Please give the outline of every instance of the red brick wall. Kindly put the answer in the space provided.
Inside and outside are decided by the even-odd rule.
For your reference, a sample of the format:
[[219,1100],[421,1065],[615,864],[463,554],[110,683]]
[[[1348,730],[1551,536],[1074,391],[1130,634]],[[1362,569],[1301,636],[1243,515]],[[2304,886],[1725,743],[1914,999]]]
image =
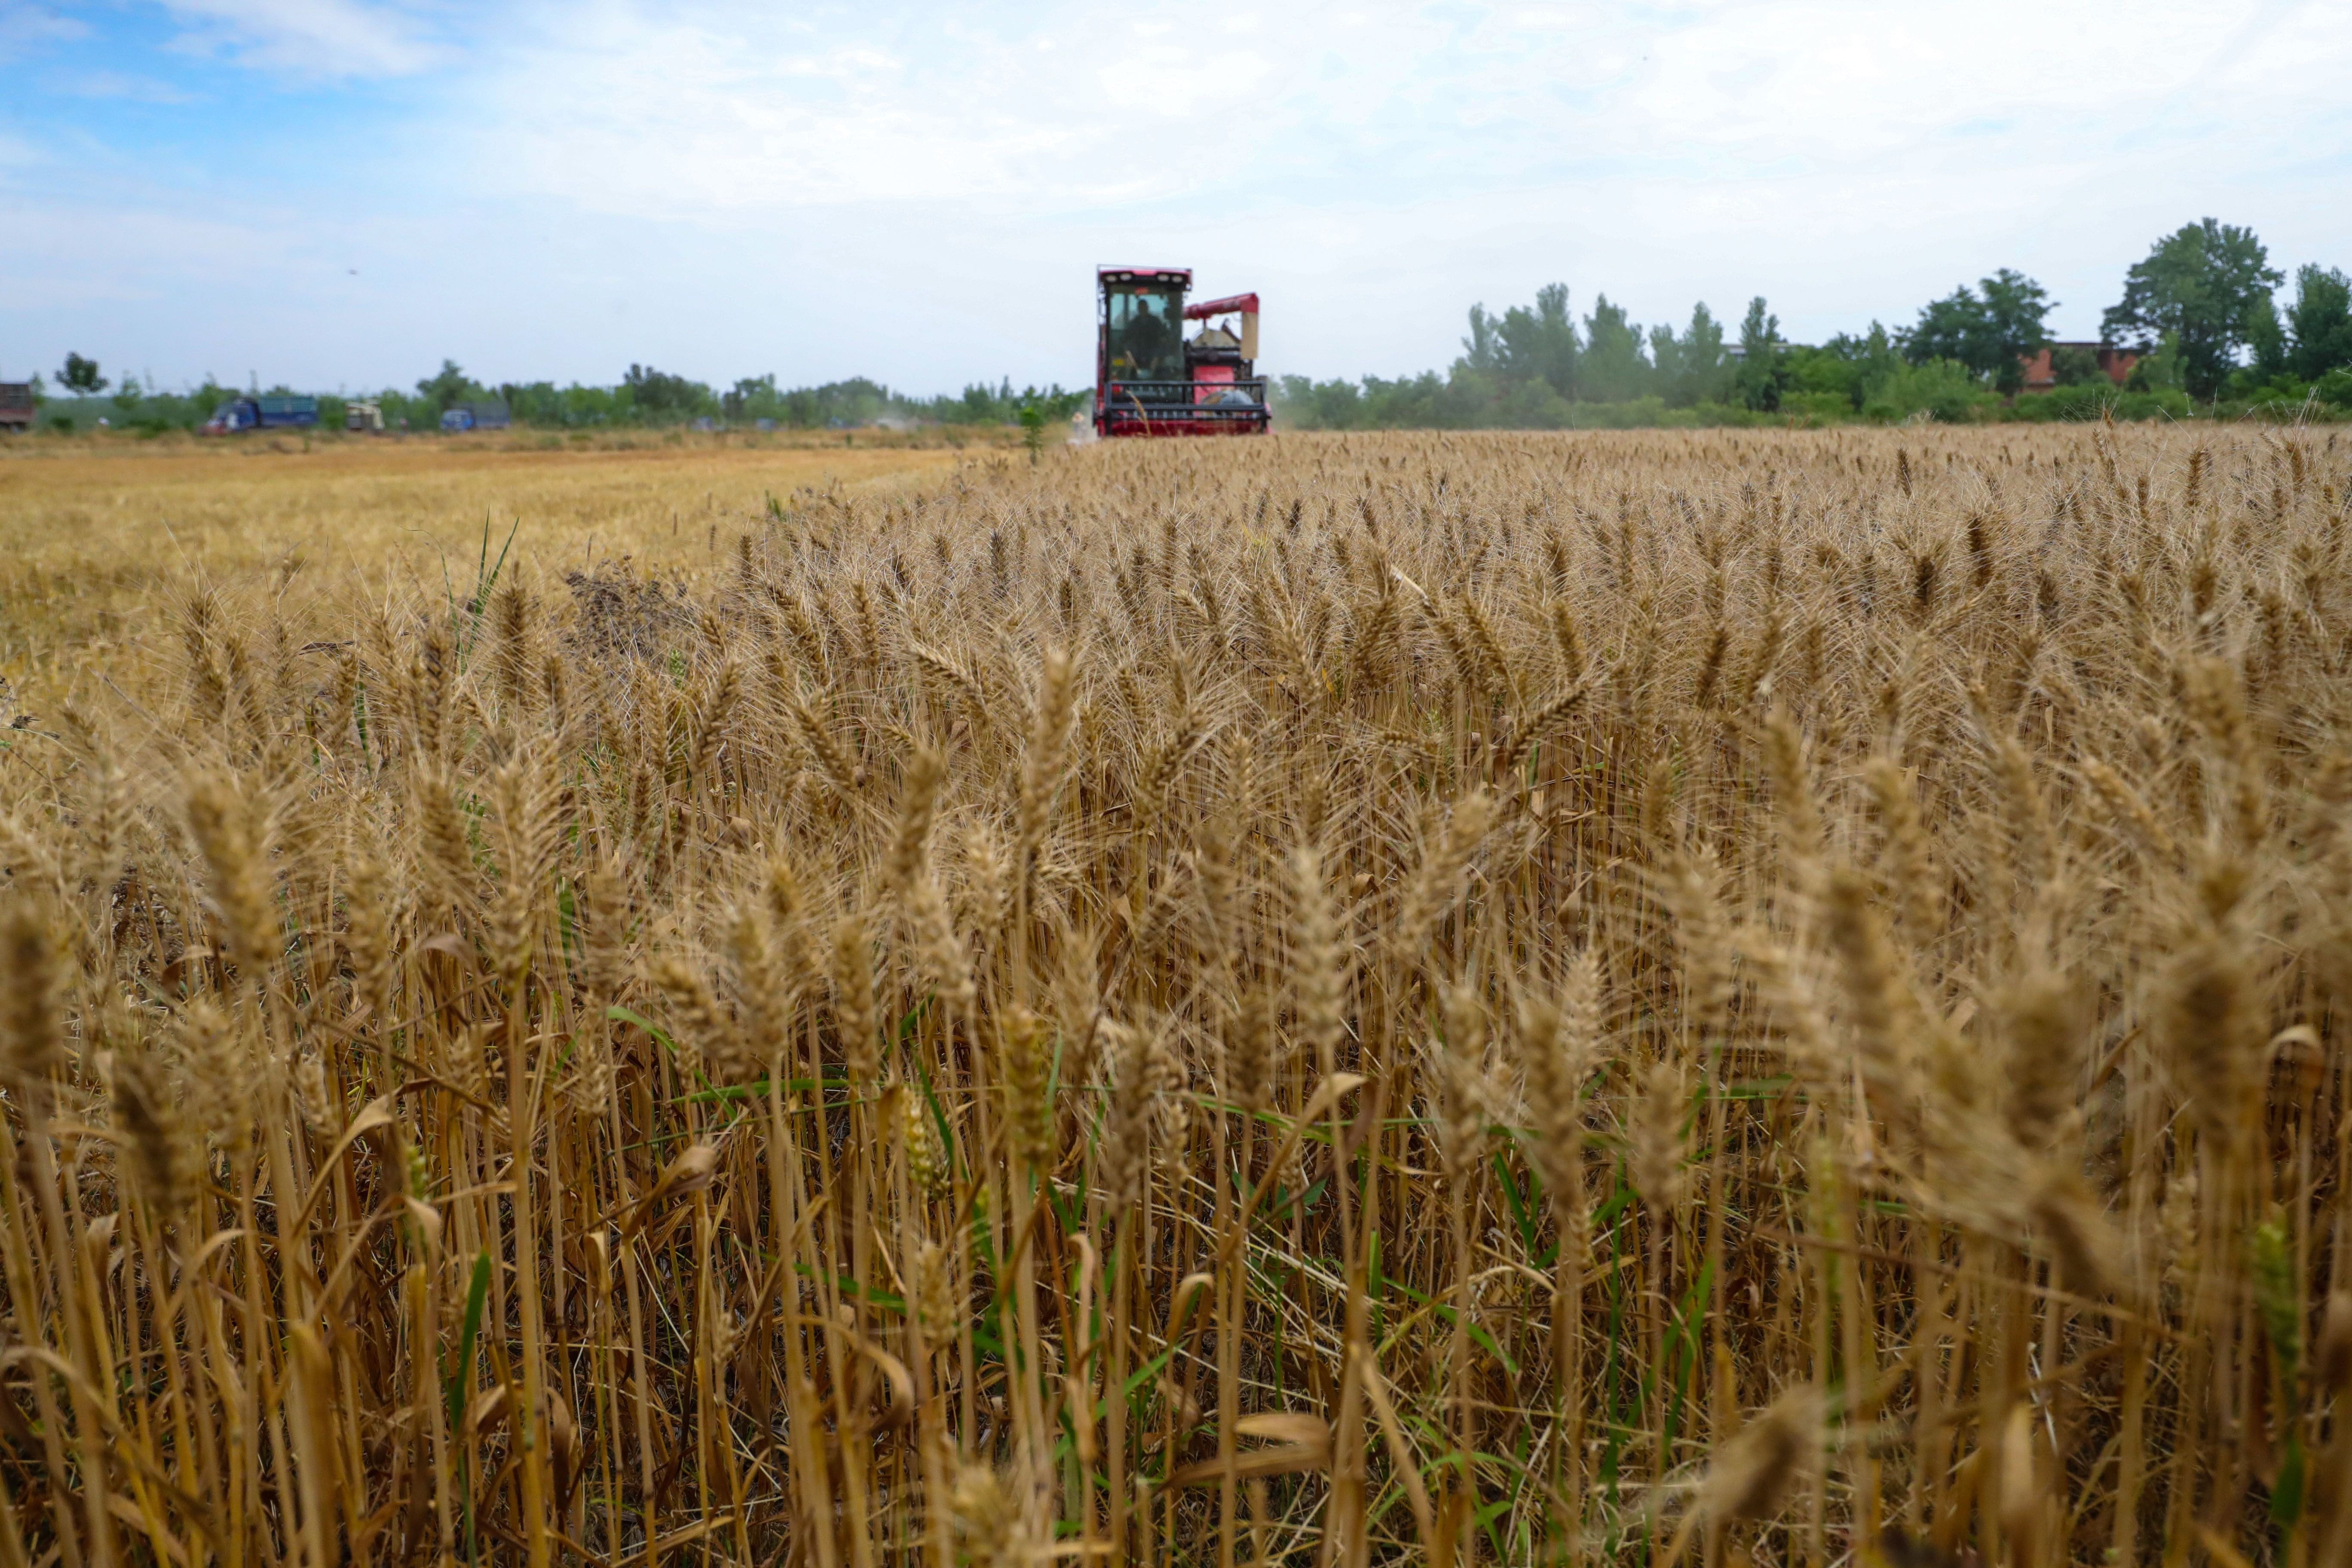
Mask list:
[[2093,348],[2099,364],[2113,384],[2121,386],[2140,356],[2133,351],[2108,346],[2082,343],[2049,344],[2032,356],[2020,355],[2024,390],[2036,392],[2051,390],[2055,384],[2052,363],[2053,350],[2058,347]]

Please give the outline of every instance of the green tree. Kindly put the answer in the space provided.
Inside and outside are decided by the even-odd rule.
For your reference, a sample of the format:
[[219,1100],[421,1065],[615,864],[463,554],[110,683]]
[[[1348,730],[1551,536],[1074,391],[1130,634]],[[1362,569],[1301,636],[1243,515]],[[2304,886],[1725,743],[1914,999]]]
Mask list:
[[1949,359],[1898,365],[1864,405],[1863,413],[1869,418],[1895,423],[1923,415],[1937,423],[1966,423],[1978,416],[1979,409],[1999,408],[1999,402],[1963,363]]
[[2253,301],[2249,310],[2245,339],[2252,356],[2253,376],[2263,380],[2285,374],[2288,351],[2285,331],[2272,297],[2266,293]]
[[1979,279],[1990,341],[1987,351],[1993,361],[1988,368],[1996,391],[2011,395],[2022,388],[2023,361],[2034,355],[2050,341],[2045,323],[2048,312],[2056,305],[2041,285],[2012,268],[2001,268],[1992,276]]
[[139,382],[134,376],[127,374],[121,378],[112,397],[112,402],[121,416],[127,418],[136,413],[146,394]]
[[1916,364],[1942,360],[1968,363],[1987,334],[1984,304],[1972,289],[1963,285],[1949,295],[1923,306],[1917,322],[1901,335],[1906,359]]
[[428,406],[430,414],[436,418],[453,405],[481,395],[481,390],[454,360],[446,358],[436,374],[416,383],[418,397]]
[[85,358],[77,353],[69,352],[59,373],[59,384],[63,389],[79,396],[94,396],[103,393],[109,384],[108,379],[101,375],[98,362]]
[[2145,259],[2129,268],[2122,299],[2104,313],[2103,329],[2112,339],[2147,352],[2168,334],[2174,335],[2183,388],[2192,396],[2210,399],[2219,391],[2257,318],[2258,306],[2283,279],[2283,274],[2269,266],[2266,249],[2251,229],[2221,224],[2209,216],[2158,241]]
[[1679,386],[1683,382],[1682,345],[1671,323],[1657,323],[1647,329],[1647,348],[1654,388],[1663,395]]
[[723,413],[730,421],[775,417],[781,402],[774,377],[772,374],[763,376],[740,378],[732,388],[720,396]]
[[2294,302],[2286,310],[2285,369],[2305,381],[2316,381],[2333,370],[2352,367],[2352,279],[2341,270],[2307,263],[2297,270]]
[[1344,430],[1360,428],[1366,413],[1362,395],[1353,382],[1337,379],[1318,384],[1305,375],[1290,374],[1280,377],[1275,388],[1278,416],[1284,423],[1303,429]]
[[715,402],[709,387],[680,375],[659,372],[649,365],[630,364],[623,382],[635,409],[657,420],[688,418],[704,411]]
[[1860,405],[1859,386],[1862,370],[1853,356],[1853,338],[1843,332],[1820,347],[1791,346],[1785,356],[1782,401],[1785,405],[1792,393],[1843,400],[1850,410]]
[[2069,386],[2109,384],[2110,378],[2100,365],[2095,352],[2077,347],[2064,347],[2053,350],[2051,364],[2054,384],[2059,386]]
[[1580,345],[1569,308],[1570,291],[1565,284],[1554,282],[1538,289],[1534,308],[1514,307],[1506,311],[1496,328],[1497,369],[1513,383],[1542,382],[1563,398],[1575,395]]
[[1638,398],[1647,391],[1653,367],[1644,356],[1642,328],[1629,321],[1624,309],[1609,301],[1604,294],[1596,294],[1594,310],[1585,319],[1585,343],[1579,369],[1579,384],[1582,396],[1595,401],[1618,402]]
[[2155,348],[2142,356],[2128,373],[2123,385],[2126,392],[2150,393],[2183,390],[2184,361],[2177,333],[2167,331]]
[[1867,332],[1859,336],[1841,331],[1816,350],[1790,350],[1785,359],[1785,380],[1790,389],[1810,393],[1835,393],[1844,396],[1853,410],[1859,411],[1906,363],[1895,337],[1877,321],[1873,321]]
[[1675,342],[1671,379],[1664,361],[1657,361],[1662,394],[1675,406],[1686,406],[1722,396],[1727,363],[1723,328],[1703,301],[1696,303],[1689,321]]
[[200,424],[229,399],[238,395],[234,390],[220,384],[208,372],[204,382],[181,400],[184,413],[182,422],[192,426]]
[[1782,360],[1786,344],[1780,335],[1777,315],[1769,312],[1765,299],[1760,295],[1751,300],[1740,329],[1740,362],[1735,382],[1743,402],[1752,409],[1769,411],[1777,408],[1782,379]]
[[1904,361],[1892,334],[1874,318],[1867,333],[1853,344],[1851,354],[1861,370],[1857,379],[1857,406],[1902,369]]
[[1468,315],[1470,334],[1462,340],[1465,354],[1457,363],[1474,372],[1491,373],[1501,369],[1500,320],[1486,311],[1482,302],[1471,306]]
[[2004,268],[1980,280],[1976,290],[1965,286],[1923,308],[1918,323],[1904,335],[1906,357],[1917,365],[1940,360],[1958,362],[2006,395],[2022,387],[2022,358],[2031,357],[2049,341],[2044,320],[2054,303],[2041,285],[2012,268]]

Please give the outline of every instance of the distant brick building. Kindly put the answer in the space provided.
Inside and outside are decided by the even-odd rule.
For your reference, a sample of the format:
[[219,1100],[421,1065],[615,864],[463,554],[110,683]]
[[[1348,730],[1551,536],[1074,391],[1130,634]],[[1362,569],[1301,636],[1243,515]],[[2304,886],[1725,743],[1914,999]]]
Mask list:
[[2096,342],[2052,342],[2032,356],[2019,356],[2023,371],[2023,391],[2046,392],[2057,386],[2053,363],[2053,352],[2070,350],[2090,353],[2112,384],[2121,386],[2140,357],[2136,352]]

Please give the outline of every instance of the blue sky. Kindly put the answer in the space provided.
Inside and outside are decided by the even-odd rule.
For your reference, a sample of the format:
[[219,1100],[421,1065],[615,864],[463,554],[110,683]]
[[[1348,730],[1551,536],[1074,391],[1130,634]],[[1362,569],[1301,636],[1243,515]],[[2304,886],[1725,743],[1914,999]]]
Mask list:
[[1192,265],[1203,289],[1265,295],[1265,368],[1321,376],[1411,373],[1449,361],[1473,300],[1500,308],[1563,279],[1580,314],[1602,290],[1643,321],[1685,320],[1696,300],[1731,318],[1762,292],[1797,340],[1911,318],[1924,300],[2006,264],[2050,287],[2060,336],[2087,336],[2155,236],[2206,214],[2255,227],[2280,265],[2352,262],[2352,0],[2129,6],[2002,0],[1960,7],[1787,0],[1746,5],[1176,4],[658,5],[619,0],[0,0],[0,376],[53,370],[69,349],[175,385],[210,374],[325,389],[411,384],[450,355],[484,378],[613,381],[634,361],[716,382],[772,371],[790,384],[865,374],[923,393],[983,379],[1085,381],[1096,261]]

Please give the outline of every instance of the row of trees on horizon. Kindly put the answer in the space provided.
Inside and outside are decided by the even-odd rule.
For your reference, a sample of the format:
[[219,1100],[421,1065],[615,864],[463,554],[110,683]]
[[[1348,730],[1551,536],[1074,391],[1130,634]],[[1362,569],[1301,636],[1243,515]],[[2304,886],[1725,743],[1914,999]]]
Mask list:
[[2126,274],[2121,298],[2102,315],[2104,342],[2138,354],[2120,395],[2090,349],[2053,350],[2054,393],[2024,394],[2024,364],[2053,343],[2046,319],[2057,303],[2036,280],[2009,267],[1923,306],[1915,323],[1838,334],[1819,346],[1788,342],[1764,298],[1752,299],[1737,328],[1727,329],[1702,301],[1684,327],[1640,324],[1601,293],[1579,325],[1562,283],[1498,314],[1474,304],[1462,353],[1448,370],[1391,380],[1280,378],[1280,401],[1288,423],[1304,427],[1563,427],[1801,416],[1818,420],[2064,416],[2097,403],[2124,414],[2187,416],[2194,404],[2218,409],[2312,402],[2352,412],[2352,279],[2337,268],[2302,266],[2284,310],[2273,294],[2287,280],[2252,230],[2206,218],[2164,237]]
[[[2102,314],[2104,341],[2140,356],[2119,391],[2087,349],[2053,351],[2054,392],[2024,392],[2023,363],[2051,343],[2046,319],[2057,303],[2034,279],[2009,267],[1924,305],[1912,324],[1840,333],[1818,346],[1789,342],[1762,296],[1729,329],[1701,301],[1684,326],[1640,324],[1601,293],[1579,323],[1564,283],[1497,314],[1473,304],[1461,354],[1447,370],[1392,380],[1277,377],[1275,395],[1281,422],[1301,428],[1560,427],[1777,420],[2066,417],[2105,407],[2124,417],[2237,413],[2265,405],[2352,414],[2352,277],[2315,262],[2300,267],[2284,307],[2275,295],[2287,280],[2253,231],[2205,217],[2159,239],[2126,274],[2120,299]],[[518,425],[563,428],[723,424],[806,430],[893,423],[985,426],[1065,419],[1089,400],[1088,391],[971,384],[959,395],[918,398],[866,378],[787,388],[772,374],[742,378],[725,389],[634,363],[615,384],[484,384],[450,359],[414,388],[368,393],[392,428],[433,429],[450,407],[499,398]],[[49,416],[56,426],[100,418],[152,432],[194,426],[241,390],[212,381],[173,394],[126,376],[110,383],[97,362],[72,353],[57,379],[74,404]],[[322,425],[342,424],[342,400],[322,398]]]
[[[1015,389],[1008,377],[995,386],[974,383],[957,395],[919,398],[863,377],[798,388],[780,386],[774,374],[743,378],[725,389],[634,363],[615,384],[606,386],[548,382],[487,384],[446,358],[438,371],[407,389],[321,395],[320,424],[340,428],[347,404],[362,399],[378,405],[390,429],[433,430],[451,407],[496,400],[505,404],[515,424],[562,428],[677,426],[706,419],[717,424],[794,429],[854,428],[886,422],[940,425],[995,426],[1017,423],[1024,409],[1041,408],[1048,417],[1066,419],[1089,395],[1055,386]],[[122,427],[152,433],[201,425],[223,402],[255,394],[294,395],[293,386],[236,388],[212,379],[181,392],[163,391],[129,375],[111,381],[97,361],[70,353],[56,381],[74,407],[51,414],[51,425],[66,428],[100,417]]]

